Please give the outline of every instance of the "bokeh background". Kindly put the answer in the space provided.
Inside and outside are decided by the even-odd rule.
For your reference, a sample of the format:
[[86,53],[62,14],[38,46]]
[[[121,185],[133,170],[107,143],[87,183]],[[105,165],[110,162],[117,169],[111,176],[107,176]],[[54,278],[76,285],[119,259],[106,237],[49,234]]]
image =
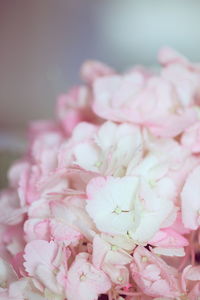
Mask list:
[[67,91],[68,87],[79,82],[79,67],[85,59],[92,58],[101,60],[120,70],[126,68],[132,64],[138,63],[148,65],[155,65],[157,52],[161,46],[170,45],[194,61],[200,61],[200,0],[194,0],[50,0],[0,0],[0,186],[5,185],[5,171],[12,160],[18,157],[25,147],[25,130],[29,121],[35,119],[45,119],[53,117],[56,98],[59,93]]

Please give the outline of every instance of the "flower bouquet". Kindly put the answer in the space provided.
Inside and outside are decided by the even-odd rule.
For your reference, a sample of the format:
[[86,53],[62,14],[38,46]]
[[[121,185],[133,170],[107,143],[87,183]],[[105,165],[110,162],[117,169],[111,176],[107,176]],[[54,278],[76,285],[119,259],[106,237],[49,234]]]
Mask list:
[[28,149],[24,157],[10,168],[8,174],[9,188],[0,193],[0,300],[98,300],[148,300],[155,299],[197,300],[200,296],[200,127],[200,65],[191,63],[186,58],[169,48],[164,48],[159,52],[160,71],[156,72],[137,65],[122,74],[99,62],[89,60],[82,65],[81,74],[84,84],[73,88],[66,94],[60,96],[57,103],[57,119],[53,121],[38,121],[30,124]]

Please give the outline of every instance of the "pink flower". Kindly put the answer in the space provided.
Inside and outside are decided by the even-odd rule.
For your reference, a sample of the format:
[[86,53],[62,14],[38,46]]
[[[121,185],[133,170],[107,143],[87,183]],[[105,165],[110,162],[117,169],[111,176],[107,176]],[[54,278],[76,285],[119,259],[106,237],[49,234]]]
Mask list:
[[179,234],[177,233],[173,230],[169,228],[165,228],[167,229],[163,229],[158,232],[151,241],[150,243],[155,246],[174,247],[180,247],[187,246],[188,244],[187,240]]
[[25,211],[26,213],[26,208],[24,207],[25,208],[20,207],[19,198],[15,191],[11,190],[6,190],[8,191],[3,191],[0,195],[0,209],[1,213],[0,218],[0,224],[15,225],[21,223],[24,217]]
[[84,86],[79,86],[81,87],[76,87],[69,91],[69,93],[60,95],[59,99],[58,100],[57,111],[58,117],[64,130],[67,135],[70,135],[77,124],[83,121],[93,121],[97,119],[93,113],[92,113],[90,105],[91,99],[90,91]]
[[27,244],[25,248],[25,252],[24,257],[25,261],[24,263],[25,269],[30,277],[32,276],[53,293],[60,294],[62,295],[63,291],[63,288],[65,284],[65,280],[63,276],[62,282],[59,281],[60,273],[64,271],[64,269],[66,273],[66,266],[67,260],[65,263],[65,259],[66,253],[61,249],[63,248],[58,246],[55,242],[51,241],[50,243],[46,241],[40,240],[34,240]]
[[190,62],[183,56],[172,49],[168,48],[165,48],[160,51],[159,60],[164,67],[162,70],[162,77],[169,81],[175,88],[179,98],[181,102],[184,106],[189,106],[193,105],[199,101],[200,91],[199,87],[200,81],[200,66],[196,64]]
[[8,188],[0,192],[0,300],[101,300],[105,299],[128,300],[197,300],[200,295],[200,274],[199,261],[200,231],[200,123],[199,119],[200,89],[200,64],[192,63],[172,49],[163,48],[158,56],[162,68],[156,72],[140,66],[134,66],[122,74],[97,61],[86,61],[81,68],[81,74],[84,84],[74,88],[59,97],[57,107],[57,120],[31,122],[27,152],[23,158],[12,165],[8,173]]
[[160,185],[157,191],[153,189],[144,181],[140,183],[139,177],[129,177],[127,176],[122,178],[105,177],[98,177],[91,180],[87,187],[87,195],[88,197],[86,209],[89,214],[94,221],[98,229],[104,233],[128,235],[137,243],[147,243],[159,229],[162,223],[173,208],[173,205],[170,198],[164,196],[161,191],[166,187],[166,193],[169,187],[173,189],[170,181],[163,182],[162,189]]
[[45,240],[49,241],[50,240],[50,236],[49,221],[48,219],[40,220],[42,219],[28,219],[24,224],[24,226],[25,238],[27,242],[34,240]]
[[162,78],[152,76],[147,81],[143,76],[143,74],[137,71],[122,76],[108,76],[98,79],[94,83],[94,101],[93,108],[95,113],[101,117],[111,120],[121,122],[126,122],[126,121],[145,126],[145,127],[149,128],[154,135],[167,137],[176,136],[182,132],[186,128],[194,123],[197,119],[195,110],[192,108],[184,108],[182,104],[177,100],[176,91],[170,83]]
[[[98,268],[103,270],[111,279],[113,283],[120,285],[125,286],[129,284],[129,273],[128,268],[125,266],[131,263],[132,257],[129,253],[119,246],[118,247],[117,242],[114,238],[110,243],[108,242],[109,238],[106,241],[106,235],[99,236],[95,235],[93,242],[93,254],[92,259],[94,266]],[[127,243],[128,238],[121,237],[121,240],[125,243]],[[136,245],[132,244],[131,250],[133,250]]]
[[157,232],[151,241],[148,242],[153,246],[157,246],[153,250],[154,253],[170,256],[185,256],[184,247],[188,246],[188,242],[187,239],[172,229],[170,228],[164,228]]
[[[122,124],[118,125],[112,122],[106,122],[101,126],[100,126],[93,136],[91,136],[89,140],[85,140],[80,142],[75,145],[73,150],[74,162],[72,157],[72,162],[83,168],[83,169],[106,175],[122,176],[129,172],[129,168],[133,167],[138,163],[142,156],[143,148],[143,141],[142,137],[141,132],[138,127],[128,124]],[[121,162],[123,158],[123,166]]]
[[199,298],[197,298],[200,294],[200,268],[199,266],[195,266],[189,265],[183,270],[182,277],[182,287],[185,294],[185,295],[188,294],[189,298],[189,299],[194,300]]
[[67,299],[72,300],[78,300],[76,299],[85,300],[97,300],[99,295],[107,292],[111,288],[111,284],[109,279],[103,271],[97,269],[88,261],[89,257],[87,253],[79,253],[76,257],[74,262],[70,268],[67,275],[66,290],[66,295]]
[[176,279],[177,274],[176,270],[168,265],[160,258],[143,247],[137,247],[134,253],[133,257],[133,261],[130,266],[133,279],[140,288],[144,294],[154,297],[161,297],[163,296],[173,298],[180,296],[181,294],[177,278]]

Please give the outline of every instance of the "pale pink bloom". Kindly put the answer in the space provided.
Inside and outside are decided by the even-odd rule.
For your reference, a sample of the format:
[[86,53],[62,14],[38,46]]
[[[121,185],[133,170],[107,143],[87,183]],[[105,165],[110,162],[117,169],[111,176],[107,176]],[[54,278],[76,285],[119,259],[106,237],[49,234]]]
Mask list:
[[[111,279],[113,283],[121,285],[127,285],[129,282],[129,272],[125,265],[129,265],[132,260],[132,256],[125,251],[125,250],[114,243],[114,238],[113,240],[113,244],[109,243],[106,240],[102,239],[106,236],[102,235],[102,236],[97,235],[94,237],[93,244],[93,250],[92,259],[94,266],[103,270]],[[135,246],[133,246],[132,249],[133,250]]]
[[[69,218],[69,209],[67,203],[65,204],[58,201],[54,201],[50,199],[41,199],[32,203],[30,207],[28,212],[29,218],[24,224],[24,229],[26,236],[26,240],[29,241],[36,239],[43,239],[48,241],[53,239],[58,242],[63,243],[67,246],[71,243],[77,243],[81,237],[81,233],[74,229],[74,224],[72,225],[76,218],[75,216]],[[73,214],[71,211],[71,217]]]
[[[182,166],[184,161],[186,160],[190,153],[186,148],[181,145],[180,144],[177,140],[170,138],[161,138],[155,137],[146,130],[144,132],[144,142],[147,153],[154,156],[154,161],[158,164],[158,168],[160,164],[163,169],[163,164],[165,164],[168,169],[174,169],[174,170],[178,169]],[[148,155],[146,155],[145,160],[147,156],[148,158]],[[152,166],[156,163],[150,165],[152,165]]]
[[194,230],[198,228],[200,224],[200,196],[199,198],[200,190],[200,184],[199,186],[200,178],[200,168],[199,166],[193,170],[188,177],[184,185],[183,189],[181,193],[181,203],[182,217],[183,223],[186,228]]
[[198,119],[195,110],[192,108],[184,108],[181,103],[177,100],[176,91],[169,82],[159,77],[152,77],[148,80],[144,79],[142,73],[134,70],[132,73],[121,76],[116,76],[104,77],[96,80],[94,84],[94,100],[93,109],[96,114],[106,119],[121,122],[130,122],[144,126],[150,129],[154,135],[167,137],[176,136],[182,132],[186,128],[191,125]]
[[[99,268],[102,268],[104,264],[121,265],[126,265],[130,263],[132,259],[132,256],[128,253],[122,248],[121,248],[115,244],[111,244],[107,242],[107,241],[103,239],[104,235],[100,236],[96,234],[93,240],[93,255],[92,260],[94,265]],[[135,247],[135,245],[132,249],[132,251]]]
[[138,188],[139,180],[135,177],[125,177],[121,178],[107,177],[97,177],[90,181],[87,187],[87,195],[88,197],[86,209],[87,211],[94,221],[98,229],[103,232],[113,234],[125,234],[134,227],[134,206],[136,199]]
[[34,163],[38,165],[43,176],[47,174],[47,176],[57,168],[57,162],[58,164],[57,158],[59,146],[60,146],[63,140],[63,138],[61,134],[56,132],[50,132],[52,133],[47,133],[39,136],[35,141],[32,146],[31,153],[33,160],[34,158]]
[[25,222],[24,224],[24,228],[25,238],[27,242],[37,239],[44,239],[48,241],[49,241],[51,237],[50,233],[49,220],[51,214],[48,200],[44,198],[43,198],[34,202],[29,206],[28,211],[28,218]]
[[43,293],[39,290],[38,289],[35,285],[34,279],[32,279],[28,277],[24,277],[11,283],[8,288],[4,289],[5,290],[0,290],[0,299],[3,300],[25,300],[23,299],[32,300],[40,300],[53,299],[49,297],[51,296],[55,300],[64,300],[64,298],[52,293],[48,293],[50,292],[46,291]]
[[24,265],[26,269],[26,270],[30,275],[34,275],[36,268],[40,265],[47,266],[45,267],[51,269],[57,266],[53,266],[54,258],[55,260],[58,251],[58,247],[56,243],[52,241],[49,243],[46,241],[39,240],[35,240],[27,244],[25,248],[25,252],[24,257],[25,261]]
[[71,138],[64,143],[62,145],[59,150],[58,157],[58,167],[60,168],[64,168],[68,167],[72,165],[73,154],[74,148],[78,145],[83,142],[89,141],[94,135],[97,130],[97,126],[94,125],[86,122],[80,122],[74,129]]
[[32,203],[31,204],[28,209],[28,217],[31,218],[36,218],[45,219],[49,217],[50,217],[51,213],[50,211],[49,202],[47,197],[42,197],[36,201]]
[[198,73],[197,73],[187,68],[183,65],[176,63],[178,64],[173,64],[168,66],[162,70],[161,74],[164,79],[169,81],[174,87],[176,90],[177,96],[181,103],[184,107],[188,107],[195,104],[195,100],[199,98],[200,92],[199,83],[200,85],[200,69]]
[[15,225],[20,223],[24,219],[24,215],[26,211],[26,208],[24,208],[20,207],[20,203],[19,198],[15,190],[5,190],[0,193],[0,224],[11,225]]
[[37,185],[41,175],[38,166],[34,165],[31,165],[31,164],[27,162],[26,166],[23,170],[20,177],[19,184],[18,192],[21,206],[24,206],[31,203],[36,200],[38,196]]
[[[130,100],[133,100],[134,98],[144,85],[144,80],[143,76],[140,72],[136,71],[131,73],[124,76],[116,75],[112,75],[104,77],[97,79],[94,83],[94,103],[93,108],[96,114],[106,119],[114,121],[118,121],[122,122],[131,121]],[[127,108],[127,102],[130,105]]]
[[109,279],[107,275],[102,271],[94,267],[89,261],[89,255],[86,253],[79,253],[68,271],[67,275],[66,290],[66,296],[68,300],[97,300],[99,295],[107,292],[111,288],[111,284]]
[[58,172],[53,172],[47,175],[48,174],[42,174],[42,171],[40,166],[36,164],[32,165],[27,163],[27,167],[21,175],[18,192],[21,204],[23,206],[27,204],[28,205],[32,204],[33,202],[42,198],[46,198],[51,193],[61,193],[65,191],[68,187],[68,181],[66,177]]
[[87,170],[88,170],[106,175],[123,176],[128,172],[128,169],[132,167],[138,163],[142,156],[143,150],[143,142],[141,132],[139,128],[133,125],[125,124],[118,125],[112,122],[105,122],[98,130],[94,135],[89,141],[85,141],[80,143],[74,147],[74,163]]
[[63,289],[65,284],[63,276],[63,282],[59,281],[60,274],[65,270],[66,273],[67,264],[66,255],[64,250],[53,241],[49,242],[42,240],[34,240],[27,244],[25,248],[25,252],[24,257],[25,261],[24,263],[25,269],[30,277],[32,276],[39,281],[43,285],[52,292],[58,294],[63,295]]
[[33,219],[28,219],[24,224],[24,228],[25,238],[26,242],[29,242],[33,240],[45,240],[49,241],[51,237],[50,232],[49,220],[47,219],[39,219],[31,218]]
[[161,254],[169,256],[185,256],[184,247],[189,245],[187,239],[172,229],[170,228],[163,228],[155,234],[153,238],[149,242],[150,245],[157,247],[153,249],[153,253]]
[[[156,138],[149,134],[145,130],[144,135],[144,147],[146,151],[146,155],[136,167],[131,170],[130,175],[141,175],[154,186],[158,180],[162,179],[162,177],[169,177],[174,183],[176,187],[177,195],[182,189],[184,183],[189,173],[198,165],[200,161],[198,157],[191,156],[189,150],[181,145],[175,140],[170,138],[161,138],[163,139]],[[173,199],[176,200],[176,197]]]
[[9,186],[16,189],[19,187],[19,183],[21,175],[27,167],[27,162],[24,160],[20,160],[18,161],[17,161],[9,168],[7,177],[8,175]]
[[[17,275],[14,270],[12,266],[10,265],[5,261],[0,258],[0,299],[3,300],[25,300],[23,299],[32,300],[45,300],[45,294],[43,298],[43,296],[37,288],[34,283],[34,279],[28,278],[24,274],[24,278],[20,279],[18,279]],[[56,300],[62,300],[64,299],[58,298],[53,298]]]
[[192,63],[186,58],[179,53],[172,49],[166,47],[161,50],[159,54],[159,60],[161,64],[165,66],[162,71],[161,74],[164,78],[170,81],[174,86],[176,90],[180,100],[183,105],[186,106],[195,104],[195,102],[199,102],[200,90],[199,86],[200,82],[200,64]]
[[63,221],[51,220],[50,223],[50,228],[51,236],[54,240],[63,244],[66,246],[71,245],[69,244],[77,245],[81,237],[82,237],[80,232],[65,224],[65,220],[63,223]]
[[[62,136],[59,132],[53,131],[49,131],[44,134],[44,132],[36,134],[36,137],[34,137],[30,151],[29,150],[31,159],[24,164],[19,179],[19,186],[18,191],[22,207],[27,204],[29,205],[40,197],[42,193],[45,188],[45,182],[47,181],[48,185],[55,185],[55,178],[57,176],[52,176],[52,173],[56,170],[58,162],[57,156],[59,147],[62,141]],[[51,177],[51,180],[48,178]],[[52,177],[54,181],[53,183]]]
[[[169,218],[169,214],[174,214],[174,206],[173,201],[176,194],[175,184],[167,177],[163,177],[162,179],[158,181],[155,185],[148,182],[142,179],[141,180],[139,197],[140,201],[138,204],[136,211],[136,219],[138,223],[137,228],[132,235],[133,239],[139,242],[148,242],[159,229],[163,227],[166,227],[166,223],[170,224],[169,223],[173,221],[173,219]],[[140,212],[140,217],[138,216]],[[146,230],[148,227],[148,232]]]
[[120,178],[108,177],[98,177],[91,180],[87,187],[87,195],[88,197],[86,209],[94,221],[98,229],[104,233],[117,234],[122,234],[131,236],[136,243],[147,243],[153,236],[167,217],[173,208],[172,199],[174,196],[174,187],[170,180],[165,179],[154,189],[147,183],[143,180],[142,182],[138,177],[127,177]]
[[[199,165],[200,161],[200,157],[192,156],[193,155],[185,157],[185,160],[182,160],[182,166],[173,170],[172,169],[169,173],[169,176],[173,181],[176,186],[177,192],[177,194],[181,195],[180,194],[182,189],[187,178],[192,171],[193,170]],[[178,197],[176,203],[177,204],[180,206],[180,202]]]
[[187,294],[188,294],[188,298],[192,300],[198,299],[197,296],[200,296],[200,266],[195,266],[189,265],[183,270],[182,275],[182,288],[184,293]]
[[[52,233],[56,239],[60,239],[60,234],[61,236],[65,232],[69,238],[68,243],[77,241],[83,236],[90,240],[92,239],[95,231],[94,225],[92,221],[85,210],[85,202],[81,199],[73,199],[69,200],[65,203],[66,202],[53,202],[50,204],[51,212],[51,216],[54,220],[51,221],[51,227]],[[67,240],[64,241],[67,243]],[[62,227],[61,225],[62,222]]]
[[130,266],[133,279],[145,295],[148,295],[154,297],[162,297],[163,295],[167,297],[175,298],[181,295],[181,292],[177,278],[176,279],[177,274],[176,270],[168,265],[160,258],[156,255],[147,250],[143,247],[137,247],[134,252],[133,257],[133,261]]
[[184,247],[188,245],[188,243],[187,239],[182,236],[172,229],[170,228],[163,228],[165,229],[161,229],[159,232],[158,231],[150,242],[151,245],[156,246],[167,247],[165,248],[176,247],[174,248]]
[[125,287],[129,285],[129,278],[130,276],[128,266],[127,266],[120,264],[113,264],[105,263],[102,269],[108,275],[112,282],[112,283],[121,287]]
[[59,96],[57,104],[57,114],[63,128],[66,134],[69,135],[71,134],[75,126],[79,123],[85,121],[95,121],[98,119],[97,118],[93,113],[91,109],[91,97],[90,92],[88,88],[84,86],[80,86],[72,89],[66,94],[63,94]]
[[198,230],[200,223],[200,154],[199,138],[200,70],[200,64],[192,63],[172,49],[166,48],[160,52],[159,60],[162,65],[161,74],[136,66],[121,75],[102,63],[94,61],[87,61],[80,71],[86,85],[74,88],[59,98],[57,109],[58,121],[46,121],[32,122],[30,127],[28,151],[23,159],[15,163],[8,172],[9,188],[1,192],[0,199],[0,300],[94,300],[108,298],[135,300],[197,300],[200,295],[200,269],[198,265],[199,256],[200,234]]
[[110,75],[115,73],[115,71],[110,67],[98,61],[90,60],[84,62],[81,68],[81,76],[86,83],[92,84],[97,78]]

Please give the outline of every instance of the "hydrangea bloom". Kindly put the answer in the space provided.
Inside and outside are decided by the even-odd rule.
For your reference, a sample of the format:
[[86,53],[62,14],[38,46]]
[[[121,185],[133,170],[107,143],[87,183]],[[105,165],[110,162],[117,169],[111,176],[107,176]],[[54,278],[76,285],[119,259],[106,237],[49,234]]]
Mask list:
[[135,67],[122,74],[99,62],[88,61],[82,65],[81,73],[84,84],[73,88],[66,94],[62,94],[58,99],[56,120],[32,122],[30,127],[27,154],[11,167],[8,173],[9,187],[0,193],[0,299],[5,300],[142,300],[198,300],[200,296],[200,113],[200,65],[192,63],[172,49],[164,48],[159,52],[160,72],[154,72],[141,67]]

